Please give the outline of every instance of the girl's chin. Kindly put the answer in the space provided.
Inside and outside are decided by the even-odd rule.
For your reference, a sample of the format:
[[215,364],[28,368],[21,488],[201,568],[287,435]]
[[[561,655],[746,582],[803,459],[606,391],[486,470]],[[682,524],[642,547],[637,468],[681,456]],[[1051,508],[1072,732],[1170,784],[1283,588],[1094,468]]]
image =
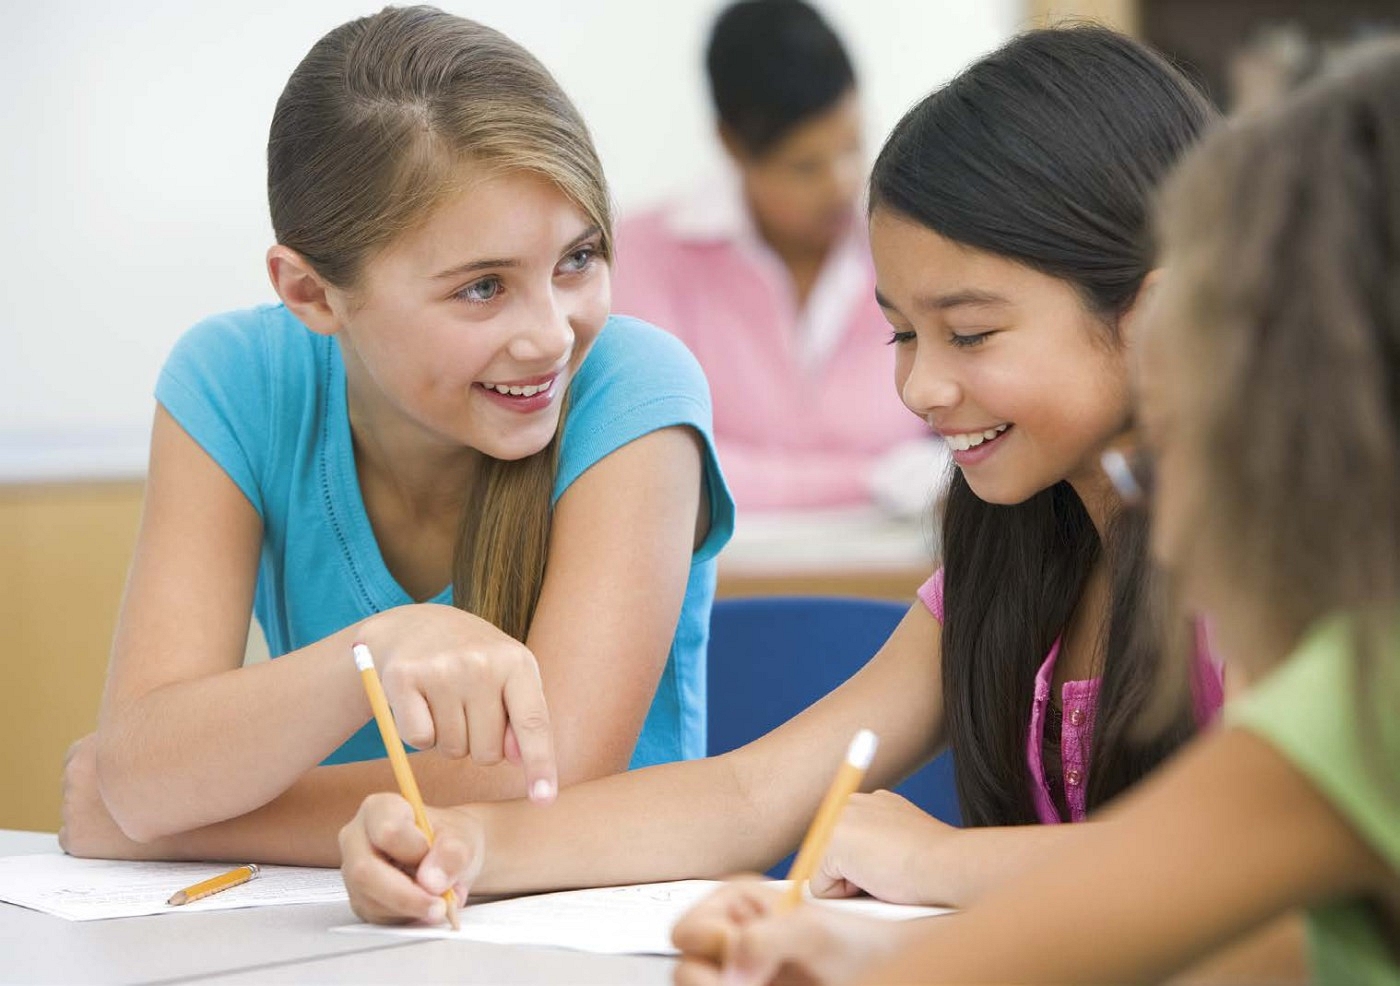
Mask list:
[[1015,506],[1028,500],[1041,490],[1031,490],[1018,486],[1013,487],[1004,483],[990,482],[984,477],[980,482],[976,480],[965,471],[964,476],[972,492],[982,501],[995,506]]
[[540,434],[527,437],[523,436],[498,436],[491,440],[479,443],[474,446],[479,452],[491,458],[506,461],[516,461],[528,458],[541,452],[547,447],[554,434],[557,423],[557,419],[546,429],[540,428]]

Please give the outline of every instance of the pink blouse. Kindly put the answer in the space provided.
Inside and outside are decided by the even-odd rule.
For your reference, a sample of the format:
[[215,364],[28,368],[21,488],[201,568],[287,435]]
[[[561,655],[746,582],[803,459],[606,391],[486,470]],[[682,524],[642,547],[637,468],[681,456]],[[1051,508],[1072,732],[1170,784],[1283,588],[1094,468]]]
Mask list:
[[[1085,801],[1099,683],[1099,678],[1064,682],[1061,694],[1062,722],[1060,749],[1063,768],[1063,789],[1072,822],[1082,821],[1086,815]],[[1037,672],[1030,716],[1026,754],[1037,815],[1042,824],[1063,822],[1045,775],[1044,739],[1046,714],[1049,706],[1055,665],[1061,649],[1061,641],[1057,639]],[[1192,670],[1192,685],[1197,721],[1204,726],[1213,720],[1224,702],[1222,668],[1212,655],[1205,624],[1197,619],[1195,657]],[[943,618],[944,571],[940,567],[918,591],[918,597],[941,624]]]
[[708,377],[714,407],[714,436],[725,477],[741,511],[838,507],[871,503],[871,481],[885,455],[908,441],[930,441],[927,425],[903,406],[894,385],[894,350],[886,345],[891,331],[874,299],[874,273],[863,219],[853,209],[851,226],[831,251],[803,307],[798,307],[788,269],[757,233],[734,180],[718,180],[679,200],[631,217],[619,224],[612,291],[614,312],[640,317],[679,337],[695,355]]

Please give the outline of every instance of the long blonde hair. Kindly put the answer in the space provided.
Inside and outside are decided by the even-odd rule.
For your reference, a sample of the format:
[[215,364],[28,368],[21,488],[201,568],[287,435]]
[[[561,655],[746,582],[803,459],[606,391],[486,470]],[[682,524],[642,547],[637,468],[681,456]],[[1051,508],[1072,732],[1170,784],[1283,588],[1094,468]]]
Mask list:
[[[531,172],[552,181],[602,231],[602,256],[612,255],[612,212],[601,164],[581,116],[546,69],[523,48],[493,29],[430,7],[389,8],[338,27],[317,42],[294,71],[277,103],[268,144],[268,187],[271,216],[277,241],[297,251],[331,284],[351,291],[368,260],[404,232],[415,227],[455,188],[464,163],[495,170]],[[539,596],[547,556],[558,449],[567,409],[552,440],[544,450],[514,462],[483,457],[465,502],[454,558],[454,604],[478,615],[519,639],[525,638]]]

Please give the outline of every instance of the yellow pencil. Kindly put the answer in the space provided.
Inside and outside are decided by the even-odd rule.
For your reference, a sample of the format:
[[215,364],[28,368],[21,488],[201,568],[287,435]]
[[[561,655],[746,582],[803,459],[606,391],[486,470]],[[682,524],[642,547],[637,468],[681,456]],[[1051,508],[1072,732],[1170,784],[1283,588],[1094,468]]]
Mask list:
[[182,905],[223,891],[250,881],[258,876],[260,869],[257,864],[247,864],[200,882],[177,892],[168,899],[168,905]]
[[[402,796],[411,804],[417,826],[424,835],[431,847],[434,837],[432,827],[425,810],[424,804],[402,744],[387,699],[376,671],[372,655],[367,646],[357,643],[351,648],[366,692]],[[454,930],[459,930],[456,895],[450,887],[442,896],[446,904],[448,922]]]
[[798,852],[788,876],[791,883],[780,904],[780,910],[786,911],[800,903],[806,886],[823,856],[848,797],[858,789],[872,761],[878,742],[877,736],[869,729],[861,729],[851,742],[847,754],[819,808]]

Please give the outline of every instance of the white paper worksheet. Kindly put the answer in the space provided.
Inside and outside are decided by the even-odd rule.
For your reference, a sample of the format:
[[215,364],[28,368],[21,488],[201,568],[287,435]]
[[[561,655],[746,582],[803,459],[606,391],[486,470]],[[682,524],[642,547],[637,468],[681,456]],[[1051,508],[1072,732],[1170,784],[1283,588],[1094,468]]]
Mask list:
[[168,913],[180,913],[271,905],[336,902],[348,900],[339,869],[263,865],[257,879],[187,904],[172,907],[165,902],[177,891],[232,869],[230,863],[184,863],[120,861],[80,859],[56,852],[0,858],[0,900],[71,920],[80,921]]
[[[716,881],[695,880],[561,892],[470,904],[461,910],[461,931],[444,926],[386,926],[359,924],[339,927],[333,930],[414,938],[455,938],[482,942],[555,947],[607,954],[677,954],[670,941],[671,929],[681,915],[722,884]],[[826,906],[888,920],[907,920],[951,913],[950,909],[889,904],[869,898],[812,900],[813,906]],[[773,882],[774,888],[785,888],[786,882]]]

